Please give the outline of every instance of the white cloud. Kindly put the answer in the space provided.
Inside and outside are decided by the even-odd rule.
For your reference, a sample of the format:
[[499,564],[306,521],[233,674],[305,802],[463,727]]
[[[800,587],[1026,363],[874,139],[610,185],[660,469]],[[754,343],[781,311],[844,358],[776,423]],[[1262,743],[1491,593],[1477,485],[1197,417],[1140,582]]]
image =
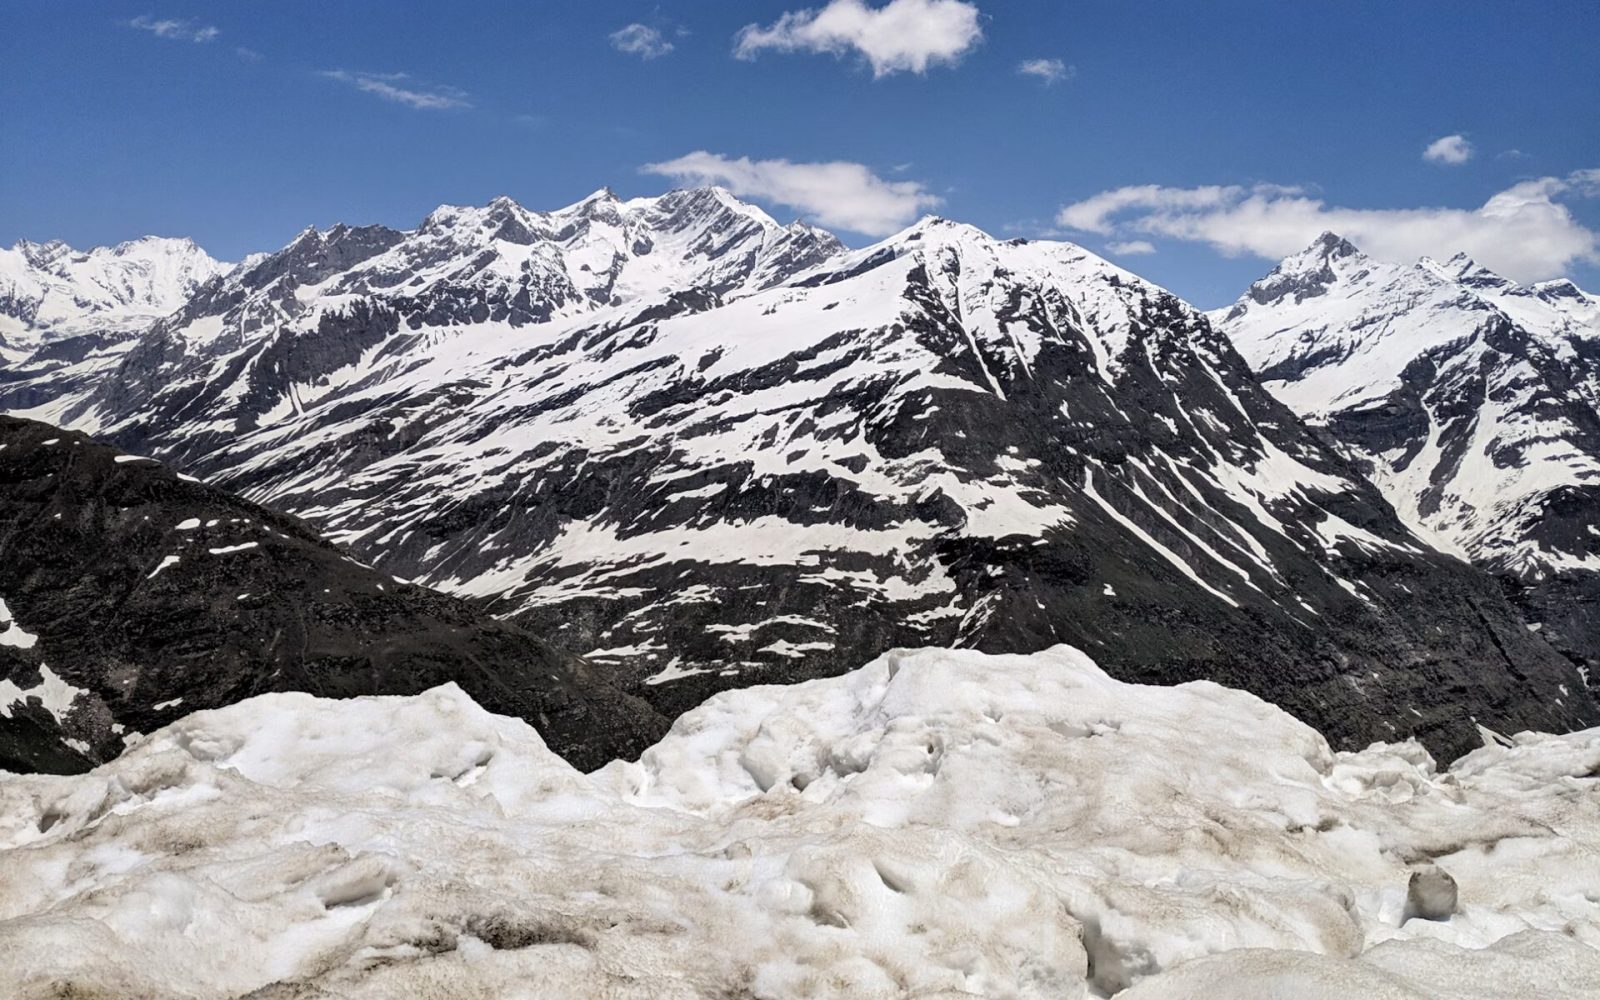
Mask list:
[[1117,188],[1061,208],[1056,222],[1075,231],[1118,237],[1157,236],[1203,243],[1226,255],[1254,254],[1272,260],[1298,252],[1324,231],[1334,231],[1377,257],[1405,262],[1426,255],[1443,259],[1463,250],[1485,265],[1521,282],[1560,275],[1573,261],[1600,260],[1600,234],[1583,226],[1558,199],[1600,196],[1600,170],[1584,170],[1562,177],[1547,177],[1521,182],[1492,196],[1479,208],[1356,209],[1329,205],[1297,188],[1271,185],[1174,188],[1151,185]]
[[1241,189],[1234,187],[1213,186],[1182,189],[1163,187],[1155,185],[1125,187],[1099,193],[1083,201],[1065,206],[1057,214],[1057,224],[1073,229],[1107,236],[1114,231],[1113,217],[1127,209],[1139,208],[1151,210],[1159,208],[1173,211],[1213,208],[1221,205]]
[[1107,249],[1114,254],[1123,255],[1135,255],[1152,254],[1156,252],[1156,247],[1150,242],[1146,240],[1131,240],[1127,241],[1114,241],[1106,244]]
[[1440,138],[1429,144],[1422,153],[1425,161],[1447,165],[1462,165],[1472,158],[1474,151],[1472,144],[1463,136],[1456,134]]
[[925,210],[939,204],[941,200],[915,181],[886,181],[861,164],[849,162],[795,163],[781,159],[767,160],[735,159],[699,150],[668,162],[649,164],[641,168],[642,172],[670,177],[687,183],[723,185],[736,195],[769,201],[798,210],[822,225],[877,236],[890,234],[915,220]]
[[611,46],[621,52],[640,56],[648,61],[665,55],[674,50],[674,45],[665,39],[660,31],[641,23],[632,23],[609,35]]
[[1076,68],[1069,66],[1059,59],[1040,58],[1025,60],[1017,66],[1017,73],[1040,78],[1047,86],[1076,76]]
[[764,48],[783,52],[804,51],[840,55],[854,50],[869,62],[876,78],[904,70],[922,74],[930,65],[953,64],[982,39],[978,7],[962,0],[892,0],[880,8],[869,7],[863,0],[831,0],[821,11],[809,9],[785,13],[771,26],[748,25],[736,35],[735,56],[751,60]]
[[181,19],[157,19],[147,15],[132,18],[128,23],[130,27],[149,32],[161,38],[199,43],[210,42],[221,34],[220,29],[209,25],[199,25],[192,21]]
[[340,70],[320,71],[318,75],[345,83],[363,92],[419,110],[447,110],[472,108],[465,92],[453,87],[434,86],[430,87],[410,83],[411,77],[405,73],[371,73]]
[[260,52],[246,47],[240,46],[235,49],[236,54],[239,58],[248,62],[259,62],[265,58]]

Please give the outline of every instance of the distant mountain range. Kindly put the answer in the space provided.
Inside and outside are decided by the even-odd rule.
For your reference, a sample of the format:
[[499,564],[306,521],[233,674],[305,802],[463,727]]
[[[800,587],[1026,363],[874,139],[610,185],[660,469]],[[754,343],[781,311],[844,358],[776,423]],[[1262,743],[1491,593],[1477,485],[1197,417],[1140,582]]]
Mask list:
[[1534,629],[1600,679],[1600,301],[1563,279],[1521,287],[1460,255],[1442,264],[1427,258],[1408,266],[1376,260],[1330,233],[1259,281],[1232,307],[1211,316],[1258,371],[1266,387],[1335,442],[1374,481],[1408,524],[1499,577]]
[[0,360],[16,361],[44,344],[84,334],[109,335],[139,333],[156,321],[181,307],[200,286],[228,270],[230,266],[216,261],[189,240],[151,237],[80,252],[59,241],[40,244],[23,241],[8,249],[0,248]]
[[[1125,680],[1216,679],[1274,700],[1347,746],[1414,735],[1448,757],[1480,743],[1479,728],[1564,730],[1600,721],[1566,638],[1595,616],[1533,630],[1495,580],[1440,548],[1475,554],[1409,505],[1363,451],[1285,387],[1294,383],[1239,325],[1300,293],[1253,289],[1247,307],[1210,320],[1169,293],[1071,244],[995,239],[969,226],[932,218],[859,251],[806,224],[784,225],[716,188],[623,201],[604,191],[557,212],[531,212],[504,198],[480,208],[440,208],[409,233],[378,227],[313,230],[210,278],[135,338],[85,320],[73,336],[33,329],[40,347],[0,369],[0,407],[86,432],[306,521],[382,572],[454,594],[585,660],[669,717],[720,689],[844,672],[892,646],[944,644],[1004,653],[1072,642]],[[1343,267],[1336,240],[1308,250]]]

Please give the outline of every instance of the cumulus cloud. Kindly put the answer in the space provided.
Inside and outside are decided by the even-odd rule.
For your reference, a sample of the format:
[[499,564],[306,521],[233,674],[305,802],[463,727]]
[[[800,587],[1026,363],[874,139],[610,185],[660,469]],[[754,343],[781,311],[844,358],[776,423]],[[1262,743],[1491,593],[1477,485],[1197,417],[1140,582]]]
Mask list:
[[1106,244],[1107,249],[1114,254],[1123,255],[1135,255],[1152,254],[1156,252],[1155,246],[1147,240],[1130,240],[1128,241],[1114,241]]
[[675,47],[658,30],[641,23],[632,23],[612,33],[609,37],[612,47],[621,52],[639,56],[647,61],[669,54]]
[[465,92],[453,87],[428,86],[412,83],[409,73],[371,73],[340,70],[320,71],[318,75],[347,84],[360,91],[419,110],[446,110],[472,108]]
[[1127,239],[1139,236],[1157,236],[1203,243],[1229,256],[1252,254],[1273,260],[1300,251],[1325,230],[1336,232],[1377,257],[1403,261],[1426,255],[1444,259],[1462,250],[1487,266],[1521,282],[1560,275],[1575,260],[1600,260],[1600,234],[1581,225],[1561,199],[1600,196],[1600,170],[1583,170],[1564,176],[1526,180],[1494,195],[1478,208],[1361,209],[1332,206],[1298,188],[1270,185],[1179,188],[1149,185],[1118,188],[1063,207],[1057,215],[1057,224],[1076,231]]
[[1018,65],[1017,72],[1023,75],[1035,77],[1043,81],[1047,86],[1070,78],[1076,74],[1075,68],[1067,65],[1060,59],[1041,58],[1025,60]]
[[939,204],[941,200],[915,181],[885,181],[862,164],[850,162],[794,163],[784,159],[752,160],[698,151],[670,161],[644,165],[642,172],[669,177],[688,183],[723,185],[736,195],[764,200],[790,207],[824,225],[875,236],[888,235],[913,221],[925,210]]
[[833,0],[820,10],[809,9],[785,13],[772,26],[748,25],[736,35],[735,56],[751,60],[764,49],[786,52],[801,51],[839,55],[854,51],[870,62],[875,78],[906,70],[923,74],[930,65],[953,64],[982,39],[978,7],[962,0],[892,0],[880,8],[869,7],[863,0]]
[[142,15],[127,22],[130,27],[148,32],[161,38],[199,43],[210,42],[221,34],[220,29],[210,25],[201,25],[189,20],[181,19],[159,19],[146,15]]
[[1447,165],[1462,165],[1472,158],[1474,151],[1472,144],[1462,135],[1456,134],[1439,138],[1428,145],[1422,154],[1425,161]]

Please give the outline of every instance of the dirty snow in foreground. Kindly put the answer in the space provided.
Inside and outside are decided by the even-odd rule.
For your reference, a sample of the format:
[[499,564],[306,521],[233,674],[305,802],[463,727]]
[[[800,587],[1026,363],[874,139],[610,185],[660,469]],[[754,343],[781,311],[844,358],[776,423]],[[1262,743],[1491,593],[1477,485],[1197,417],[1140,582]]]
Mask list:
[[[1111,681],[1080,652],[1062,647],[1029,657],[938,651],[892,653],[845,677],[725,693],[685,716],[645,758],[585,776],[566,765],[524,723],[487,714],[452,685],[415,697],[331,701],[284,693],[186,717],[88,776],[0,777],[0,981],[23,996],[300,997],[1034,997],[1221,998],[1600,997],[1600,730],[1564,737],[1530,735],[1473,753],[1443,774],[1411,743],[1335,755],[1312,730],[1252,696],[1210,684],[1147,688]],[[1408,908],[1407,883],[1415,871],[1426,890]]]

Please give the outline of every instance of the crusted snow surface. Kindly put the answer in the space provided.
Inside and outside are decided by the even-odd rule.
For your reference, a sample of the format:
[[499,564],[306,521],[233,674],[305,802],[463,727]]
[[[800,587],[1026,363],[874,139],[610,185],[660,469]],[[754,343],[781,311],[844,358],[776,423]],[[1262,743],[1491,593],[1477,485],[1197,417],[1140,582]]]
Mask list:
[[[1256,698],[1206,682],[1161,689],[1114,682],[1077,650],[1060,647],[1026,657],[937,650],[893,652],[844,677],[723,693],[687,715],[644,757],[584,776],[553,755],[524,722],[488,715],[452,685],[417,696],[334,701],[281,693],[186,717],[86,776],[0,776],[0,977],[17,995],[442,997],[1092,997],[1473,997],[1600,997],[1600,730],[1559,737],[1525,734],[1474,752],[1443,772],[1413,743],[1334,754],[1314,731]],[[1445,919],[1406,918],[1408,875],[1431,862],[1456,880],[1460,901]]]

